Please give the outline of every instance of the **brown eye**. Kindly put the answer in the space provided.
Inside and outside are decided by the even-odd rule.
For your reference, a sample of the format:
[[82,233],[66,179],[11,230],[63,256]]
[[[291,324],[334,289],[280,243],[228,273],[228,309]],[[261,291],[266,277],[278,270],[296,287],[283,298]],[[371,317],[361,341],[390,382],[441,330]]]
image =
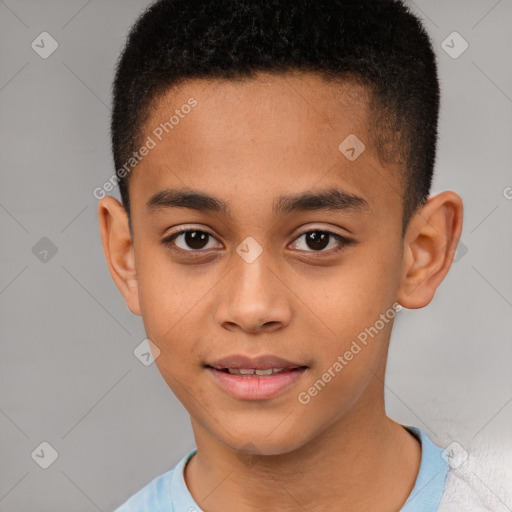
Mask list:
[[311,230],[300,235],[296,240],[304,239],[304,243],[297,249],[309,252],[331,252],[328,250],[324,250],[326,247],[335,248],[331,251],[333,252],[337,252],[341,250],[346,246],[352,243],[352,241],[342,236],[332,232],[323,230]]
[[323,250],[328,244],[331,234],[324,232],[314,231],[306,234],[306,239],[305,239],[307,246],[313,250]]
[[181,231],[170,236],[164,239],[161,243],[175,245],[178,249],[189,252],[193,252],[200,251],[206,248],[210,248],[212,247],[207,247],[210,240],[215,238],[209,233],[198,230],[187,230],[185,231]]

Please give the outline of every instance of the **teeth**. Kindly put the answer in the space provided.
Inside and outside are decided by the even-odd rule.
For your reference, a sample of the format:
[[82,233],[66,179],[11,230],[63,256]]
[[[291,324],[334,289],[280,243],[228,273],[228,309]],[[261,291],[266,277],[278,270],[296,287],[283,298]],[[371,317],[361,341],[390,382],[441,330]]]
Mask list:
[[270,375],[275,371],[272,369],[268,369],[266,370],[255,370],[255,373],[258,375]]
[[255,374],[261,376],[266,376],[281,372],[285,369],[281,368],[259,369],[238,369],[231,368],[227,369],[230,374],[239,375],[251,375]]

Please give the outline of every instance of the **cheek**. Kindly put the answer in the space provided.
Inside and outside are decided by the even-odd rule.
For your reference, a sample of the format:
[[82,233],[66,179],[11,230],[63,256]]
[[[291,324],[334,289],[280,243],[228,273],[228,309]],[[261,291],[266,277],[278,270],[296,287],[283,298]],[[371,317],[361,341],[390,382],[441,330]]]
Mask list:
[[195,296],[201,297],[201,282],[194,281],[191,287],[190,276],[187,277],[187,267],[181,267],[171,263],[171,259],[167,251],[154,241],[141,238],[140,248],[136,248],[135,254],[139,296],[144,319],[147,320],[150,328],[165,332],[187,313]]
[[312,277],[302,276],[294,281],[293,287],[297,290],[297,295],[304,298],[304,313],[317,327],[322,337],[327,339],[327,343],[338,347],[343,341],[356,336],[361,330],[373,324],[394,302],[398,288],[396,264],[391,254],[383,254],[376,251],[361,251],[349,257],[339,265]]
[[[385,322],[378,315],[371,322],[349,321],[350,327],[345,329],[345,322],[340,318],[338,325],[338,335],[322,336],[315,337],[315,345],[318,358],[307,380],[297,393],[297,402],[301,404],[299,410],[305,422],[312,428],[326,428],[340,417],[346,414],[358,403],[362,411],[370,399],[376,400],[375,395],[378,391],[379,383],[383,376],[382,370],[385,366],[388,343],[395,311],[393,310]],[[323,418],[321,426],[316,425],[315,418]]]
[[[315,378],[319,378],[337,362],[339,356],[343,357],[343,370],[338,372],[332,369],[336,376],[329,387],[345,386],[349,383],[363,381],[368,377],[368,368],[376,368],[386,351],[394,317],[396,312],[393,308],[398,288],[397,273],[397,255],[391,251],[383,251],[379,244],[374,243],[372,248],[369,244],[362,250],[346,259],[344,263],[320,278],[317,276],[301,290],[301,296],[306,296],[309,308],[304,310],[309,320],[311,332],[315,332],[314,340],[320,366],[315,369]],[[380,317],[387,314],[384,320]]]
[[190,344],[184,343],[186,336],[190,336],[191,319],[194,304],[203,294],[188,286],[187,280],[170,265],[169,259],[161,255],[159,249],[149,249],[141,254],[136,254],[138,287],[139,299],[145,331],[148,338],[152,340],[159,348],[161,352],[157,362],[177,360],[183,361],[184,356],[190,356],[191,350]]

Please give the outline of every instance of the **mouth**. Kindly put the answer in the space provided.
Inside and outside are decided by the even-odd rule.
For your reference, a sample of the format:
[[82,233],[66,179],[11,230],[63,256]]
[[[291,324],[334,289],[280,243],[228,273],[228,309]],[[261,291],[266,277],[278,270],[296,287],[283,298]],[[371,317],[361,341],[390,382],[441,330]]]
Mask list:
[[206,365],[207,367],[233,375],[250,376],[255,375],[260,377],[269,376],[286,372],[290,372],[304,368],[302,369],[308,368],[304,366],[293,367],[289,368],[270,368],[266,369],[244,368],[224,368],[214,367]]
[[253,358],[239,355],[235,355],[203,365],[221,390],[236,398],[242,400],[263,400],[271,398],[283,393],[297,384],[309,367],[274,356],[264,356]]

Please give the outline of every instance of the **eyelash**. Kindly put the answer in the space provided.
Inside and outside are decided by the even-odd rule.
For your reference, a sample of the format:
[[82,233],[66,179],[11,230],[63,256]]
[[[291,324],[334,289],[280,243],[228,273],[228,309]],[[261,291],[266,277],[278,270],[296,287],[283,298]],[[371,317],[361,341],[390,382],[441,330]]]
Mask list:
[[[336,254],[344,250],[348,246],[354,243],[354,241],[336,233],[320,228],[313,228],[298,235],[294,241],[302,237],[311,233],[323,233],[333,238],[341,244],[341,247],[336,249],[315,251],[314,250],[302,251],[307,253],[332,254]],[[176,247],[174,241],[178,236],[193,232],[196,232],[208,235],[209,237],[216,238],[216,237],[207,231],[196,229],[187,229],[172,234],[163,239],[162,243],[172,249],[181,253],[200,254],[208,251],[204,249],[193,250],[187,250]]]

